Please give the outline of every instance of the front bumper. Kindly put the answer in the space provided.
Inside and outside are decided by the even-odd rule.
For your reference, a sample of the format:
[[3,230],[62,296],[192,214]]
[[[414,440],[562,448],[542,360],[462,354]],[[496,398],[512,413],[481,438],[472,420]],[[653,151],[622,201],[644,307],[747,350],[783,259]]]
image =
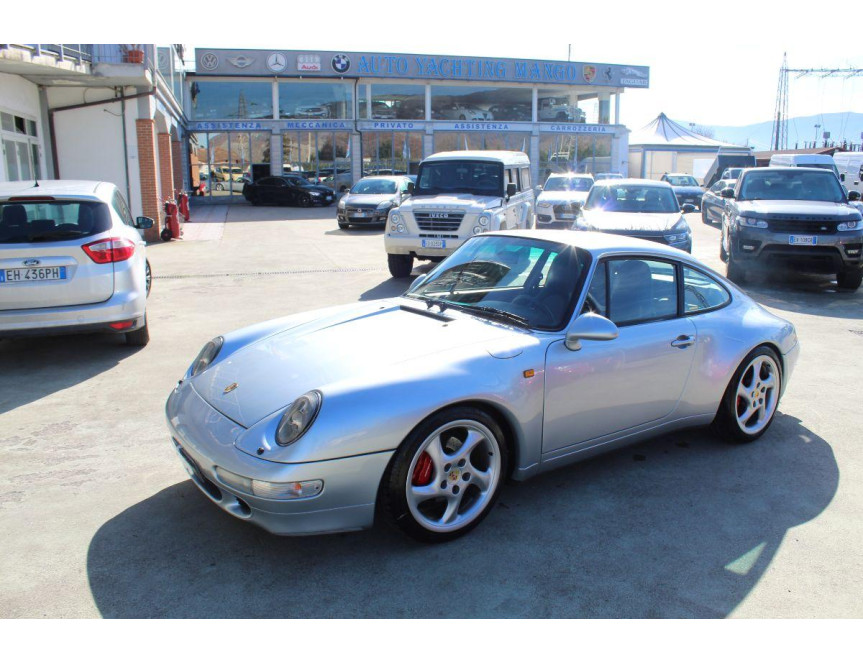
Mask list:
[[[198,395],[189,382],[178,384],[169,397],[166,406],[166,415],[172,442],[193,482],[211,501],[230,514],[278,535],[305,535],[348,531],[371,527],[374,519],[376,497],[379,484],[393,451],[307,463],[284,464],[261,460],[237,449],[232,442],[245,430],[214,409]],[[316,497],[288,500],[267,499],[245,493],[221,480],[218,474],[220,468],[247,478],[277,483],[288,483],[315,480],[323,480],[323,490]]]
[[737,227],[730,238],[733,245],[733,255],[736,262],[745,263],[757,262],[766,266],[777,263],[825,273],[833,273],[850,270],[863,269],[863,233],[853,233],[813,235],[815,245],[790,245],[790,233],[778,233],[765,229],[743,228]]
[[38,309],[21,309],[0,311],[0,337],[69,334],[88,332],[117,332],[108,327],[108,323],[131,320],[136,320],[135,326],[121,331],[126,332],[137,329],[143,325],[146,303],[146,293],[134,291],[116,292],[106,301],[94,304]]
[[337,212],[337,221],[344,224],[363,225],[382,225],[386,224],[388,214],[390,210],[380,211],[369,211],[363,216],[350,215],[346,210],[342,209]]
[[410,255],[417,258],[434,257],[445,257],[450,255],[465,242],[470,238],[446,234],[435,234],[413,235],[409,233],[395,233],[388,231],[385,235],[385,249],[388,254]]

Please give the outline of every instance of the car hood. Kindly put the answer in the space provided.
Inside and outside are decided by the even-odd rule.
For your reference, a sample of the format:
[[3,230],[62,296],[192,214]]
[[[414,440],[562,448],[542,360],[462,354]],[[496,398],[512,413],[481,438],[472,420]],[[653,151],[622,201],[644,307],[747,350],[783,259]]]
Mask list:
[[537,203],[544,202],[554,203],[561,202],[565,202],[569,203],[574,202],[583,203],[586,201],[589,191],[551,191],[547,192],[543,191],[537,198]]
[[582,214],[583,220],[590,226],[601,231],[663,231],[670,230],[681,218],[681,212],[667,213],[633,213],[609,212],[585,210]]
[[[524,331],[457,313],[449,323],[427,315],[427,308],[422,302],[401,298],[359,304],[349,307],[326,311],[311,319],[301,319],[297,325],[286,319],[288,328],[252,342],[242,347],[191,380],[195,390],[214,408],[246,428],[288,405],[308,390],[319,389],[326,396],[328,387],[343,381],[372,383],[398,365],[427,357],[426,366],[444,368],[448,361],[464,357],[464,352],[500,356],[502,347],[509,354],[522,343],[527,343],[533,336]],[[236,383],[237,387],[226,393],[226,388]]]
[[688,186],[672,186],[673,191],[677,195],[701,195],[704,193],[704,189],[700,187],[696,186],[686,185]]
[[395,200],[395,194],[347,194],[344,198],[345,204],[356,205],[372,205],[376,206],[384,202],[393,201]]
[[743,214],[754,217],[791,216],[801,215],[818,217],[845,218],[858,218],[859,212],[848,204],[817,201],[799,201],[759,200],[747,201],[743,200],[736,203],[738,214]]
[[438,210],[443,207],[451,207],[463,209],[476,208],[480,211],[500,207],[503,203],[501,196],[478,196],[473,194],[466,193],[462,194],[443,194],[422,196],[414,194],[407,202],[402,204],[401,209],[414,211],[433,210]]

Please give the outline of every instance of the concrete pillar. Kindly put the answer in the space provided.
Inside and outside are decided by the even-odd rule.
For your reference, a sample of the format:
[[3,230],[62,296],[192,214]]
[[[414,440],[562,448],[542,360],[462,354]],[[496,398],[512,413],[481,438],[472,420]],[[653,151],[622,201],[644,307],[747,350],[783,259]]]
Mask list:
[[163,223],[163,216],[161,203],[159,197],[159,176],[156,159],[156,149],[155,124],[153,119],[136,119],[136,129],[142,209],[143,215],[152,218],[155,222],[154,226],[145,233],[146,240],[153,242],[158,240]]
[[539,165],[540,157],[540,134],[537,132],[533,132],[530,139],[529,158],[531,166],[530,170],[531,174],[531,180],[534,187],[538,185],[545,185],[540,179]]
[[160,197],[162,201],[174,198],[173,191],[174,182],[173,169],[173,161],[171,141],[171,137],[169,133],[158,133],[158,165],[160,185]]
[[173,173],[173,189],[176,191],[184,190],[183,173],[182,146],[180,140],[172,140],[171,143],[172,167]]
[[270,175],[279,176],[283,174],[283,166],[284,162],[283,151],[283,138],[281,133],[273,132],[270,136]]
[[610,93],[606,92],[600,92],[598,95],[598,124],[610,124],[611,116],[611,112]]

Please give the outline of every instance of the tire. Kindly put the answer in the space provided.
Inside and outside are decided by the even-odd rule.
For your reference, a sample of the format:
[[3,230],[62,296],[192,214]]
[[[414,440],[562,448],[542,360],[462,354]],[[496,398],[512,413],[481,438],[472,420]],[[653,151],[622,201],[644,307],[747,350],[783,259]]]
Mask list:
[[384,518],[410,536],[423,542],[436,543],[448,541],[464,535],[475,527],[488,515],[498,498],[508,466],[508,448],[502,431],[495,419],[479,408],[456,406],[441,411],[429,417],[411,432],[399,447],[385,471],[379,493],[379,505]]
[[145,276],[146,294],[148,298],[151,290],[152,280],[151,267],[147,259],[145,262]]
[[837,275],[837,280],[839,288],[855,291],[860,287],[863,282],[863,270],[853,270],[851,271],[839,272]]
[[728,261],[728,255],[725,248],[724,244],[725,240],[725,232],[724,219],[720,219],[721,230],[720,243],[720,253],[719,251],[721,261],[726,262]]
[[126,345],[133,346],[142,347],[147,345],[149,341],[149,334],[147,317],[145,313],[143,326],[137,330],[125,333],[125,339]]
[[349,228],[350,225],[346,223],[338,222],[338,226],[339,228],[344,230]]
[[764,434],[774,419],[782,389],[781,361],[775,351],[767,346],[758,346],[747,355],[736,370],[724,394],[712,427],[715,433],[729,442],[736,443],[752,442]]
[[214,187],[215,190],[218,191],[223,191],[224,189],[224,185],[220,183],[217,182]]
[[298,199],[298,206],[306,208],[312,206],[311,198],[307,195],[303,194]]
[[160,237],[162,241],[167,242],[171,240],[172,238],[172,234],[169,228],[164,228],[160,233]]
[[388,254],[388,267],[391,274],[394,278],[405,278],[410,276],[413,265],[413,257],[409,255],[392,254]]

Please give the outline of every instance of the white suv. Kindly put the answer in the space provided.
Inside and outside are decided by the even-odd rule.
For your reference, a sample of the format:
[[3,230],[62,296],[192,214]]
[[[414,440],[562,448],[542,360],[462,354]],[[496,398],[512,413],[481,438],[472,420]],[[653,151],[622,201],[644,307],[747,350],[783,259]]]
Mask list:
[[389,213],[385,236],[385,245],[390,273],[397,278],[407,277],[411,273],[414,258],[437,261],[450,254],[473,235],[492,230],[533,228],[535,223],[534,207],[535,199],[530,180],[530,163],[526,153],[503,151],[459,151],[434,154],[421,162],[416,185],[410,198]]
[[150,272],[141,230],[152,227],[154,220],[144,217],[132,218],[124,198],[115,185],[106,182],[68,181],[52,181],[3,183],[0,187],[0,338],[16,336],[92,332],[124,333],[128,345],[145,346],[149,339],[146,311],[146,300],[150,284]]

